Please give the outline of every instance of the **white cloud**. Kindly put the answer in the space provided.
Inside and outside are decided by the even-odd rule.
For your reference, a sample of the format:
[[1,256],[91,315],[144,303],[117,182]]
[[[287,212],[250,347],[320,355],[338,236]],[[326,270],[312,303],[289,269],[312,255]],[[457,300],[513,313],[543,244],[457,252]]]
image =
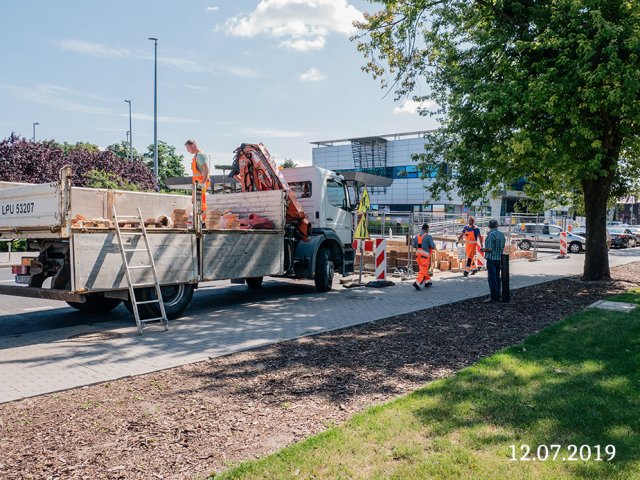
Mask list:
[[327,77],[316,68],[313,67],[301,74],[300,74],[299,78],[301,81],[312,82],[316,82],[324,80]]
[[260,0],[255,10],[249,14],[229,18],[225,24],[225,30],[232,35],[242,37],[254,37],[258,35],[266,35],[278,38],[286,37],[278,46],[292,50],[302,52],[324,48],[327,36],[332,33],[336,33],[347,36],[354,33],[353,21],[363,19],[363,14],[346,0]]
[[[237,67],[233,65],[215,64],[197,59],[159,55],[158,58],[158,64],[172,69],[189,73],[207,73],[217,76],[225,74],[230,74],[237,77],[246,78],[256,78],[260,76],[259,72],[248,67]],[[134,51],[124,48],[113,48],[103,44],[87,42],[82,40],[72,39],[68,39],[57,43],[57,46],[64,50],[74,53],[84,55],[115,59],[121,59],[125,58],[152,61],[154,60],[154,56],[142,51]]]
[[74,39],[69,39],[58,42],[57,44],[61,49],[76,53],[100,57],[119,58],[133,57],[134,55],[130,50],[123,48],[112,48],[102,44],[86,42],[86,41]]
[[206,8],[207,11],[214,12],[219,10],[219,6],[210,6]]
[[272,128],[264,127],[266,128],[255,127],[257,128],[244,128],[239,130],[239,133],[246,135],[250,135],[255,137],[278,138],[296,138],[303,137],[309,135],[305,132],[297,131],[280,129]]
[[203,92],[209,90],[205,87],[203,87],[198,85],[194,85],[188,84],[190,85],[185,85],[185,88],[199,92]]
[[[177,117],[167,116],[158,116],[158,122],[162,123],[183,124],[188,124],[195,123],[195,119],[190,119]],[[132,116],[133,119],[145,121],[153,121],[153,115],[149,114],[133,113]],[[119,116],[126,117],[128,118],[128,113],[126,114],[119,114]]]
[[45,84],[31,86],[33,87],[14,85],[0,85],[0,88],[6,90],[13,96],[19,99],[52,107],[60,110],[80,113],[101,114],[108,114],[112,111],[108,108],[87,104],[82,102],[82,98],[93,98],[93,95],[85,95],[68,88],[55,85]]
[[[90,105],[86,100],[106,100],[111,106],[117,101],[119,106],[121,100],[105,99],[94,94],[81,92],[62,86],[47,84],[42,84],[31,86],[0,84],[0,89],[8,92],[14,97],[26,101],[48,106],[58,110],[80,113],[99,115],[105,115],[113,117],[128,117],[128,113],[120,113],[109,106]],[[196,123],[193,119],[168,116],[159,116],[158,121],[163,123],[182,124]],[[153,115],[138,113],[133,113],[132,118],[145,121],[153,121]]]
[[414,100],[406,99],[401,106],[394,107],[393,112],[394,115],[418,115],[420,110],[434,110],[437,106],[436,102],[430,100],[419,102]]
[[326,42],[324,37],[320,36],[314,39],[289,39],[282,42],[278,45],[281,47],[287,48],[287,49],[299,52],[304,52],[314,50],[322,50],[324,47]]

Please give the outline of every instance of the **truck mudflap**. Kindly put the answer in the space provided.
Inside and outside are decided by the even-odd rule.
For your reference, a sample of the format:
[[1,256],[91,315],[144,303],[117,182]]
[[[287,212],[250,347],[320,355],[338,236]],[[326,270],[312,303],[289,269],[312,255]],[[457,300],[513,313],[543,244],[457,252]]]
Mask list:
[[86,295],[75,293],[71,291],[32,287],[8,285],[0,285],[0,295],[8,295],[35,298],[58,300],[78,303],[82,303],[86,302]]

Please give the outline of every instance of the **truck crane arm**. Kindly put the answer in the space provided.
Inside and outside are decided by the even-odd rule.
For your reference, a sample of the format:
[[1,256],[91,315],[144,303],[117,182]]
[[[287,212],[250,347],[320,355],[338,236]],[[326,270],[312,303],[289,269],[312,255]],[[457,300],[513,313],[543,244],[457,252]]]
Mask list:
[[311,233],[311,226],[308,218],[293,192],[282,175],[278,170],[267,149],[263,144],[243,144],[234,151],[233,169],[229,176],[236,179],[240,184],[243,192],[252,191],[277,190],[283,190],[287,193],[286,206],[286,219],[287,225],[293,225],[304,241],[307,241]]

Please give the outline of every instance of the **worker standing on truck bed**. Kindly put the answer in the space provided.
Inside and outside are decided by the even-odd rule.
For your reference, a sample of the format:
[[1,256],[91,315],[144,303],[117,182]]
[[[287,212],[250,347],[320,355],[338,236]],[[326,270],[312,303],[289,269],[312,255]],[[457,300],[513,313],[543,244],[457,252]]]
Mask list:
[[413,285],[416,290],[420,290],[423,284],[425,288],[432,286],[431,278],[429,274],[429,268],[431,260],[431,257],[436,248],[434,240],[428,233],[429,229],[429,224],[423,224],[421,234],[415,236],[413,240],[413,246],[416,250],[416,258],[419,268],[419,273]]
[[477,267],[475,260],[476,251],[478,243],[483,247],[483,238],[478,227],[475,226],[475,220],[473,217],[469,217],[468,221],[468,225],[465,226],[458,238],[459,243],[464,237],[465,245],[465,255],[466,261],[464,269],[464,276],[467,277],[471,271],[474,276],[477,272]]
[[[192,180],[193,184],[200,184],[202,188],[201,190],[202,194],[202,215],[203,221],[206,217],[207,208],[206,199],[206,193],[210,186],[210,174],[208,160],[208,156],[198,148],[196,140],[188,139],[185,144],[187,151],[193,155],[191,167],[192,169]],[[195,197],[191,200],[195,201]]]

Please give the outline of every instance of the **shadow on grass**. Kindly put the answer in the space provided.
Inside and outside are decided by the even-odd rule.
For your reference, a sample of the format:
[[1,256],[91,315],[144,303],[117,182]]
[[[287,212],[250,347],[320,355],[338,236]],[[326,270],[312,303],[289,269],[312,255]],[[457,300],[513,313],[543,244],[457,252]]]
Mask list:
[[[559,444],[563,446],[560,459],[568,457],[567,445],[590,445],[594,456],[596,445],[600,445],[605,459],[604,449],[606,445],[616,445],[616,455],[613,463],[590,461],[564,462],[572,474],[588,478],[602,478],[613,473],[626,477],[625,470],[630,469],[637,475],[637,462],[640,458],[640,325],[640,313],[625,314],[591,311],[572,316],[567,322],[554,326],[518,345],[484,360],[446,381],[433,383],[408,397],[416,406],[414,413],[422,424],[429,427],[433,435],[446,438],[461,434],[479,448],[513,442],[518,448],[522,444],[530,445],[533,457],[539,445]],[[494,433],[481,433],[488,424]],[[512,456],[509,449],[504,451],[505,458]]]

